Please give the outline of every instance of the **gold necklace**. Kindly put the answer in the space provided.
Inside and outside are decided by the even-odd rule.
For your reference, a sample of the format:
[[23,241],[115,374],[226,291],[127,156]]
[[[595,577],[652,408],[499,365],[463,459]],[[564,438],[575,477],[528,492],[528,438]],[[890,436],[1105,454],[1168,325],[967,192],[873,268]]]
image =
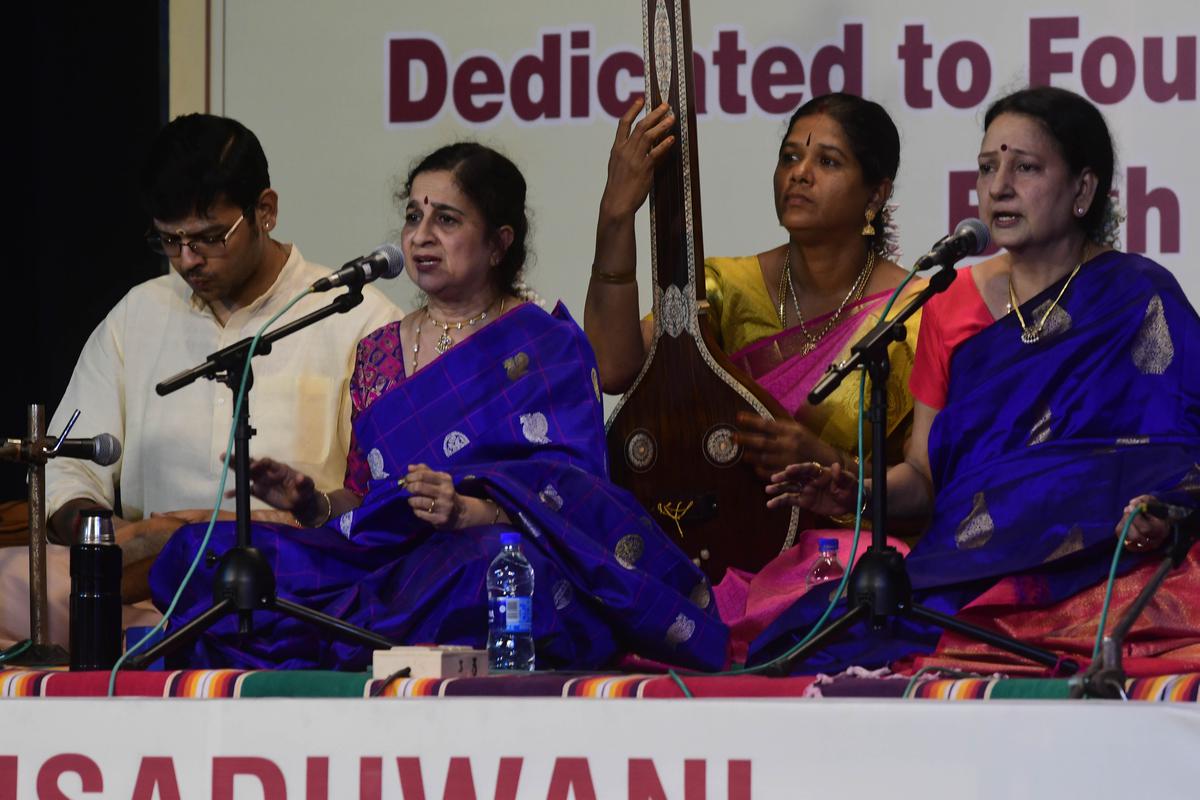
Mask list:
[[785,288],[789,290],[805,342],[802,352],[805,356],[812,352],[823,338],[836,326],[849,303],[860,300],[872,274],[876,256],[873,250],[868,250],[867,261],[839,306],[829,319],[814,336],[807,329],[808,324],[802,313],[790,269],[790,246],[785,253],[785,259],[778,289],[779,303],[778,311],[781,327],[786,326],[785,317],[785,307],[786,299]]
[[1031,345],[1039,341],[1046,321],[1058,304],[1072,280],[1079,271],[1083,263],[1081,260],[1071,272],[1059,293],[1036,325],[1027,326],[1019,308],[1012,280],[1011,270],[1008,277],[1008,286],[1011,309],[1015,312],[1022,330],[1021,339],[1023,343]]
[[[412,366],[412,372],[416,372],[418,368],[418,359],[420,344],[421,327],[423,319],[427,319],[442,329],[442,333],[435,344],[435,348],[440,356],[457,344],[450,335],[450,328],[460,332],[464,326],[473,327],[486,319],[491,308],[490,304],[485,310],[479,314],[466,320],[453,323],[440,321],[431,315],[427,306],[422,307],[423,317],[418,319],[415,327]],[[503,314],[506,298],[502,296],[500,305],[499,314]]]

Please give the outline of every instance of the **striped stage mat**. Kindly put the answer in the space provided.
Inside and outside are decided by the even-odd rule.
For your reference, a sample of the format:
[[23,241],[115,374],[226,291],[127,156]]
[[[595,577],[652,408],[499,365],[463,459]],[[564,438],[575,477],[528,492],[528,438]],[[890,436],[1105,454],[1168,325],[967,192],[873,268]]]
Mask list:
[[[115,694],[124,697],[230,698],[239,697],[574,697],[605,699],[626,698],[680,698],[685,696],[677,680],[663,674],[586,674],[553,672],[468,678],[399,678],[389,682],[373,680],[369,674],[325,671],[215,670],[120,672]],[[741,675],[719,676],[680,676],[693,698],[902,697],[909,682],[900,676],[882,678],[809,676],[780,678]],[[1067,681],[992,677],[988,678],[928,679],[911,691],[914,699],[969,700],[1068,698]],[[109,673],[0,668],[0,697],[102,697],[108,694]],[[1200,702],[1200,673],[1127,679],[1124,690],[1131,701]]]

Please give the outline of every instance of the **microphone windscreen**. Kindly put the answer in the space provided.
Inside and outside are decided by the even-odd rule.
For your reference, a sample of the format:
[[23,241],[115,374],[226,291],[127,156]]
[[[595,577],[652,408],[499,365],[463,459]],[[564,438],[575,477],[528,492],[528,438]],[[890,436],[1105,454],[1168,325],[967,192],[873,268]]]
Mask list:
[[108,433],[102,433],[93,438],[94,450],[94,462],[100,465],[105,466],[114,464],[120,457],[122,449],[120,441],[113,435]]
[[379,274],[381,278],[389,279],[396,278],[404,272],[404,257],[401,248],[393,243],[387,242],[382,244],[373,251],[373,255],[381,256],[384,262],[384,270]]
[[986,250],[990,242],[990,232],[986,224],[977,218],[969,218],[961,221],[955,229],[955,236],[971,236],[972,245],[966,252],[970,255],[977,255]]

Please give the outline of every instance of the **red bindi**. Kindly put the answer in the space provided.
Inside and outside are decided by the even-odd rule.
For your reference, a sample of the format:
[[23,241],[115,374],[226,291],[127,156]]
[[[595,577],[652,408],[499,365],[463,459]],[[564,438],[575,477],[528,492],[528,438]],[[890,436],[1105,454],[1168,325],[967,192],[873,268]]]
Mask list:
[[1002,144],[1000,148],[1001,151],[1003,152],[1008,150],[1008,148],[1007,144]]

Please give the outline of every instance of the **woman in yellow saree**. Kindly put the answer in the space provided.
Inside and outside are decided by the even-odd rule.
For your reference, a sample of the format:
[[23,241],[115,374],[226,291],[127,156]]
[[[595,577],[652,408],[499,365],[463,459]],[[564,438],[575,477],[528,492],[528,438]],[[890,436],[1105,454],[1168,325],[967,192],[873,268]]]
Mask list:
[[[872,326],[906,273],[896,262],[889,202],[899,163],[899,133],[886,111],[879,104],[840,92],[809,100],[792,115],[778,152],[773,178],[775,210],[788,242],[753,256],[708,259],[705,264],[707,297],[720,344],[735,362],[783,403],[793,419],[738,418],[744,457],[765,479],[791,462],[810,461],[856,469],[858,382],[849,381],[822,405],[810,406],[805,396],[831,362],[842,358],[856,338]],[[614,394],[626,390],[640,371],[648,351],[653,324],[641,318],[637,300],[634,216],[648,195],[655,164],[675,143],[669,133],[674,121],[665,105],[648,112],[635,126],[639,102],[620,120],[598,221],[596,250],[585,308],[585,330],[596,353],[603,389]],[[731,571],[716,588],[717,605],[734,632],[734,660],[744,655],[744,642],[761,632],[779,609],[804,590],[804,574],[817,549],[817,531],[811,531],[756,576]],[[900,460],[911,423],[913,403],[906,387],[915,351],[918,322],[913,321],[907,341],[892,345],[889,387],[889,437],[883,451],[890,464]],[[868,459],[874,448],[868,438],[863,444]],[[832,521],[830,527],[845,527],[845,522]]]

